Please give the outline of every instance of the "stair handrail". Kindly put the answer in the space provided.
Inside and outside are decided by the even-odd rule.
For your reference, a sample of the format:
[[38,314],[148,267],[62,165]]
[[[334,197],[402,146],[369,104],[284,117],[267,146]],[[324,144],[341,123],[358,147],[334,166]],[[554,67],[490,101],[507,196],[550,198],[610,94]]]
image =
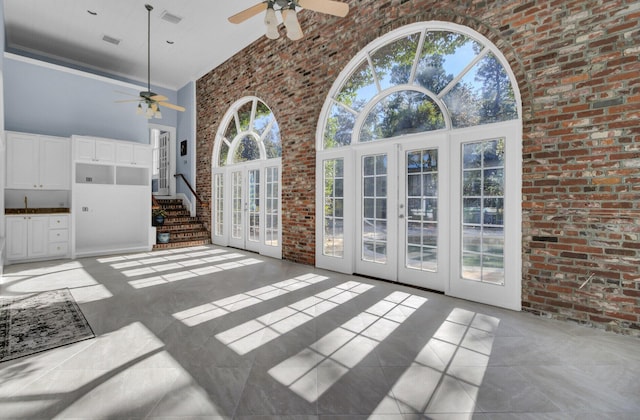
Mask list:
[[208,205],[200,198],[196,192],[192,187],[189,182],[186,178],[183,173],[178,173],[173,176],[177,178],[179,177],[183,180],[186,185],[194,196],[199,204],[203,206],[204,206]]

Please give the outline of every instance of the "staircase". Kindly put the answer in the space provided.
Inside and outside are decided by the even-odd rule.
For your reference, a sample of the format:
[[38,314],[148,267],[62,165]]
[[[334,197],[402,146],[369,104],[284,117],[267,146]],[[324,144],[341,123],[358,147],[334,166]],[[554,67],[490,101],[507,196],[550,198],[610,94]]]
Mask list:
[[170,233],[170,238],[169,242],[164,244],[158,243],[153,246],[153,250],[180,248],[194,246],[211,244],[210,235],[201,222],[195,217],[190,217],[190,211],[183,206],[182,200],[178,199],[156,199],[157,202],[166,213],[165,220],[162,226],[156,226],[156,233]]

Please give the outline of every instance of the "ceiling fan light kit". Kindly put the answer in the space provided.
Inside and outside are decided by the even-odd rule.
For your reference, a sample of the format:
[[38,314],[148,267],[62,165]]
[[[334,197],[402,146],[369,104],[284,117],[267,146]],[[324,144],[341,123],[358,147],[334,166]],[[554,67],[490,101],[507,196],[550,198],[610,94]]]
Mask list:
[[303,34],[302,29],[297,18],[297,13],[295,7],[292,2],[292,7],[289,9],[285,9],[282,11],[284,23],[287,30],[287,37],[294,41],[303,38]]
[[266,12],[264,21],[266,29],[266,36],[270,39],[278,39],[280,35],[278,28],[278,24],[274,7],[273,6],[273,2],[269,2]]
[[295,41],[303,38],[303,32],[297,17],[297,13],[296,8],[300,8],[341,17],[346,16],[349,10],[348,4],[332,0],[267,0],[248,8],[228,18],[229,22],[236,24],[241,23],[265,10],[264,24],[266,28],[265,35],[270,39],[278,39],[280,35],[276,16],[276,12],[280,11],[287,34],[288,38]]

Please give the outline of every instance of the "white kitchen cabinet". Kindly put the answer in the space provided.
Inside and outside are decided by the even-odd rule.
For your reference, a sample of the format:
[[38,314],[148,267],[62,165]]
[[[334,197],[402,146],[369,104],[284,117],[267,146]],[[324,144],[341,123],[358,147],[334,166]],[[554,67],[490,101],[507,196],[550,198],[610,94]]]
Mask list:
[[88,137],[74,136],[75,150],[75,159],[79,161],[87,161],[97,163],[115,163],[116,149],[113,141],[99,139]]
[[70,190],[70,141],[66,138],[10,132],[7,135],[7,157],[6,188],[14,189]]
[[151,149],[149,145],[136,144],[128,142],[118,142],[116,145],[116,163],[120,165],[129,165],[150,167],[152,158]]
[[[114,161],[109,164],[102,161],[93,161],[86,158],[89,154],[80,152],[88,148],[89,138],[73,136],[75,160],[73,164],[72,207],[72,248],[71,253],[74,257],[151,249],[150,237],[151,221],[151,174],[152,152],[151,146],[139,143],[104,139],[100,141],[110,142],[114,149]],[[96,145],[98,140],[93,139]]]
[[[7,251],[6,256],[9,261],[15,261],[33,259],[42,259],[49,256],[51,228],[49,228],[50,224],[50,217],[42,215],[18,215],[16,216],[6,216],[6,239]],[[66,229],[67,243],[68,245],[68,229]],[[68,216],[62,216],[66,218],[68,226]]]

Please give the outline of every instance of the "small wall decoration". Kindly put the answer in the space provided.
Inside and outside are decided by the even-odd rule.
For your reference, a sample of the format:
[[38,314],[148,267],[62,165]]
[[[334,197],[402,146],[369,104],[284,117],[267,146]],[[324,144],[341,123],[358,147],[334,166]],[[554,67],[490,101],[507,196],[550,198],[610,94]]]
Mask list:
[[182,140],[180,144],[180,154],[181,156],[185,156],[187,153],[187,140]]

